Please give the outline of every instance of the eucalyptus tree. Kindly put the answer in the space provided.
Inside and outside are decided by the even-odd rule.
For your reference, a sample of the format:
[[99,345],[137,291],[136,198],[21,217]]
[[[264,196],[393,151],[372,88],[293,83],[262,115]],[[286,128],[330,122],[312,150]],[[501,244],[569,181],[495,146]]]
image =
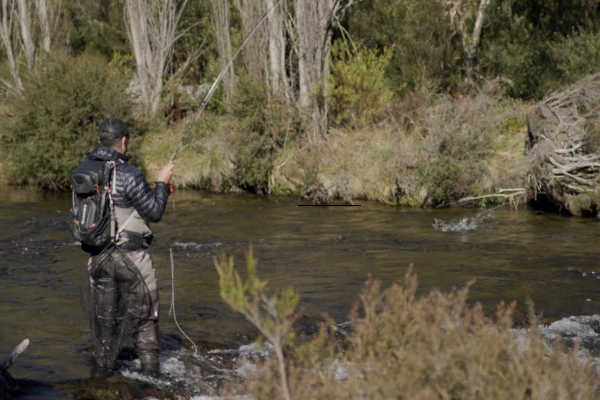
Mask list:
[[140,102],[144,105],[146,113],[151,116],[155,115],[159,109],[160,101],[165,77],[168,71],[171,62],[175,43],[183,33],[177,28],[188,0],[179,1],[173,0],[126,0],[125,9],[127,30],[136,65],[135,79],[132,83],[134,90],[139,96]]
[[27,67],[31,72],[35,69],[39,56],[44,53],[49,54],[51,49],[53,30],[56,26],[60,15],[61,1],[36,0],[32,1],[22,0],[1,0],[0,38],[7,60],[12,82],[3,81],[6,86],[20,91],[23,87],[19,66],[16,60],[19,53],[23,53]]

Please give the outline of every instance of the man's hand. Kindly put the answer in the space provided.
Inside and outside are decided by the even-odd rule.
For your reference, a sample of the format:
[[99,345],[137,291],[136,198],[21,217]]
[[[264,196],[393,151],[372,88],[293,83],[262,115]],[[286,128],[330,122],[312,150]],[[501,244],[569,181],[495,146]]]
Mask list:
[[164,166],[160,172],[159,172],[157,181],[162,182],[169,184],[170,180],[172,176],[175,165],[174,162],[170,161],[167,165]]

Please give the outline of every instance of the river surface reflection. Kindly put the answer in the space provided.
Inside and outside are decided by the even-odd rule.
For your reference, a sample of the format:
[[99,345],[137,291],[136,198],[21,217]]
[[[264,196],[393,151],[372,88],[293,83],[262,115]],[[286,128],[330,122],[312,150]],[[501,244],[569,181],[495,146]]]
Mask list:
[[[411,264],[418,275],[421,294],[436,288],[444,290],[460,286],[476,278],[469,298],[490,307],[501,301],[533,299],[537,311],[550,318],[597,313],[600,305],[600,271],[597,254],[598,221],[590,219],[570,218],[527,211],[496,210],[481,218],[477,210],[461,209],[441,210],[397,209],[370,202],[361,202],[361,207],[297,207],[298,201],[287,198],[260,198],[247,195],[209,195],[196,192],[177,192],[171,199],[162,222],[153,226],[156,236],[153,252],[154,262],[159,271],[161,303],[161,332],[176,335],[176,329],[168,314],[170,294],[169,248],[173,248],[176,266],[175,289],[178,320],[193,339],[228,346],[242,343],[256,334],[242,317],[230,311],[220,300],[212,258],[221,251],[235,256],[239,268],[243,269],[244,253],[251,244],[259,261],[258,272],[274,287],[292,286],[300,293],[302,313],[310,317],[327,313],[338,321],[344,320],[369,275],[387,284],[401,279]],[[31,346],[10,372],[17,377],[48,381],[55,381],[88,376],[89,328],[81,303],[81,289],[85,282],[86,257],[73,242],[67,229],[69,196],[12,191],[0,195],[0,353],[5,354],[24,337],[31,338]],[[434,229],[434,225],[459,223],[463,217],[471,218],[468,230],[456,232]]]

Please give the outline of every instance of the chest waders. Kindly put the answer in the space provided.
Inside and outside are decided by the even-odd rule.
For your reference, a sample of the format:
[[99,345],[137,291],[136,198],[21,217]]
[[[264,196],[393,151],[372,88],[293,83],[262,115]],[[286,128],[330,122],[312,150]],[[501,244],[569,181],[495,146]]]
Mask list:
[[152,233],[147,224],[133,208],[114,207],[116,227],[114,244],[95,256],[91,257],[88,264],[91,307],[90,322],[94,344],[94,356],[97,366],[104,371],[114,369],[117,357],[124,340],[133,334],[137,353],[140,358],[144,372],[158,373],[158,291],[156,277],[148,249]]

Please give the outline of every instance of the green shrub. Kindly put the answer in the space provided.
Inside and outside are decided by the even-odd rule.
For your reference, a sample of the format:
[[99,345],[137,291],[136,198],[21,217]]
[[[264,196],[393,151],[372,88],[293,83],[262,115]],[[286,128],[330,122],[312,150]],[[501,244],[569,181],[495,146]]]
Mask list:
[[299,130],[296,117],[289,106],[285,102],[273,96],[268,95],[267,89],[263,83],[254,79],[249,74],[240,74],[239,80],[232,106],[232,112],[241,121],[241,130],[245,133],[238,136],[233,144],[236,154],[235,158],[234,185],[249,191],[265,194],[270,193],[271,189],[269,182],[277,152],[296,136]]
[[387,75],[392,89],[397,93],[415,89],[424,85],[429,87],[452,86],[461,79],[460,62],[461,64],[462,46],[459,35],[454,34],[449,18],[445,1],[437,0],[371,0],[359,2],[349,10],[348,29],[353,39],[372,49],[390,49],[391,59],[387,69]]
[[589,74],[600,72],[600,33],[588,32],[582,32],[567,36],[557,41],[550,44],[550,49],[552,56],[560,77],[560,84],[566,84],[572,83]]
[[372,124],[383,114],[393,95],[386,81],[385,72],[388,67],[392,55],[392,51],[385,51],[380,56],[377,51],[359,47],[352,52],[343,40],[338,40],[332,47],[332,53],[329,101],[336,125],[346,125],[354,128],[358,128]]
[[3,149],[6,155],[6,173],[11,183],[19,185],[28,184],[50,190],[60,190],[68,187],[71,171],[84,156],[97,142],[97,127],[102,120],[108,117],[120,117],[128,123],[131,119],[131,103],[125,92],[125,82],[115,77],[110,71],[106,62],[101,58],[86,55],[75,58],[61,55],[48,60],[36,73],[25,77],[23,93],[10,93],[7,100],[10,116],[1,122]]

